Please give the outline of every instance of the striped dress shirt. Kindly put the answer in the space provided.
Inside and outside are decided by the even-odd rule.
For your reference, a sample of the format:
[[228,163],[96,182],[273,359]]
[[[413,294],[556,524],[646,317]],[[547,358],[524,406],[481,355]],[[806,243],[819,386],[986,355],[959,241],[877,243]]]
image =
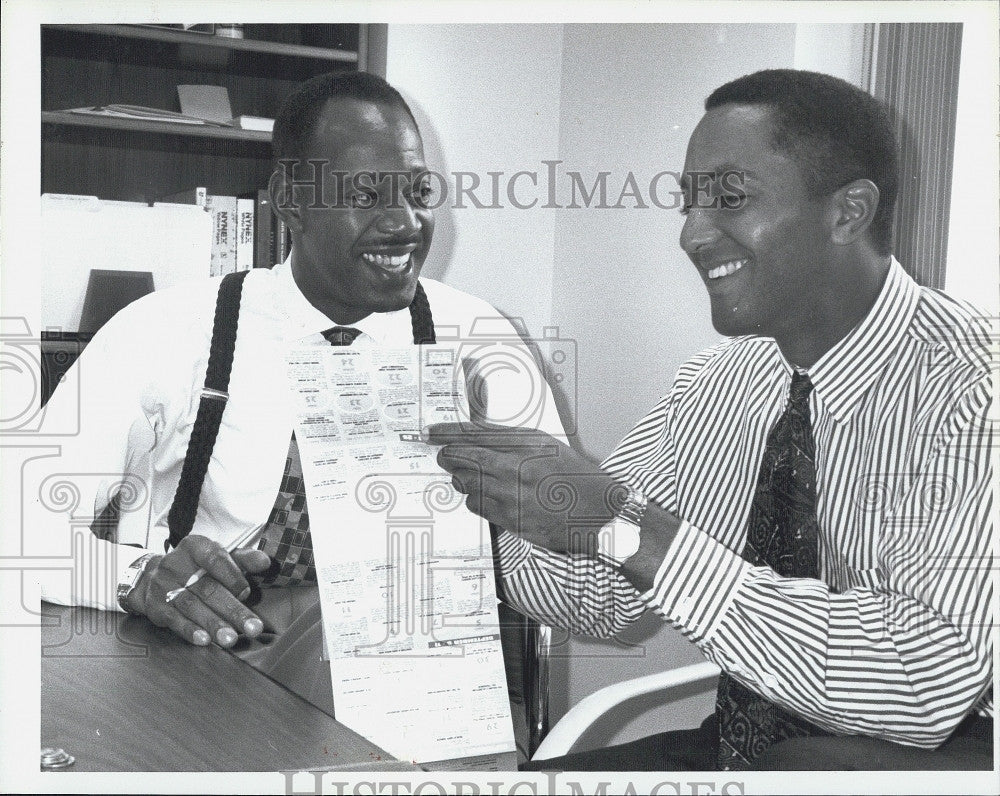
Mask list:
[[649,592],[640,593],[611,566],[586,556],[553,554],[505,533],[500,539],[507,597],[541,621],[588,635],[612,636],[650,608],[676,627],[718,665],[764,697],[837,734],[861,734],[925,748],[937,747],[970,710],[992,716],[993,561],[994,531],[990,354],[997,352],[988,318],[936,291],[917,286],[895,261],[868,317],[810,368],[810,413],[816,446],[820,579],[781,578],[771,568],[751,566],[740,554],[766,435],[786,407],[792,371],[773,339],[754,336],[727,339],[690,360],[679,371],[672,389],[624,439],[603,466],[683,521]]

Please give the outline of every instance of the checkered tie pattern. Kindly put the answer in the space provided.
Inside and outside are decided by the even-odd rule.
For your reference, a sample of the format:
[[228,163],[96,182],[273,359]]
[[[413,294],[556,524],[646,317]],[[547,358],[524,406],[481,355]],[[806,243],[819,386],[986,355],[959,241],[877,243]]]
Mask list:
[[[284,473],[276,499],[258,547],[272,558],[271,566],[260,579],[261,587],[278,587],[293,586],[317,581],[309,524],[309,518],[300,456],[294,431],[290,440]],[[361,334],[360,330],[349,327],[334,327],[322,333],[332,346],[349,346]]]
[[[816,511],[815,446],[810,423],[808,398],[813,386],[806,374],[796,372],[792,379],[788,406],[768,435],[747,526],[747,539],[742,556],[753,565],[771,567],[781,577],[818,578],[818,524]],[[821,729],[773,704],[724,672],[719,679],[716,706],[720,737],[718,764],[721,770],[745,770],[773,743],[787,738],[826,734]]]

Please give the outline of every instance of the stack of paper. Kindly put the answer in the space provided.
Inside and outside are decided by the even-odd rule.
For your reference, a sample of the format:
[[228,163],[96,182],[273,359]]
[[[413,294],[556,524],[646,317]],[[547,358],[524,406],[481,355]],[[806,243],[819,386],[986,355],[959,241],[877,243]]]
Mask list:
[[92,106],[70,109],[66,112],[77,114],[122,118],[137,120],[169,122],[197,125],[230,126],[230,122],[221,122],[166,110],[126,104],[110,104],[101,106]]
[[102,200],[92,196],[46,194],[41,197],[42,298],[41,319],[43,328],[77,332],[90,271],[94,268],[127,271],[152,271],[156,288],[160,289],[192,279],[203,278],[209,273],[211,249],[211,217],[197,206],[171,205],[148,206],[142,203]]

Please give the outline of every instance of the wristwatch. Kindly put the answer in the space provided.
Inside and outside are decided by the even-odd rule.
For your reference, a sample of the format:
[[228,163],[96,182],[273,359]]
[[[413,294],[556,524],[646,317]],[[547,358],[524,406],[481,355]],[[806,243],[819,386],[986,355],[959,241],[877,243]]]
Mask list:
[[628,487],[626,498],[614,518],[598,532],[598,555],[616,565],[620,565],[638,551],[640,544],[640,527],[648,502],[644,494],[633,487]]
[[138,613],[129,607],[128,599],[154,555],[153,553],[147,553],[130,564],[123,575],[123,579],[118,584],[116,593],[118,605],[127,613],[134,614]]

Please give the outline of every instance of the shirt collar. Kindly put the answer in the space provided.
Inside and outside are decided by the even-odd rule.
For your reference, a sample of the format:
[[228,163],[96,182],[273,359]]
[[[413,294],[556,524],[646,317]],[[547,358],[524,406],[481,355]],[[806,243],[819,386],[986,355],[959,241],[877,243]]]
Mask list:
[[818,397],[838,421],[845,422],[857,407],[869,386],[886,367],[896,351],[911,322],[919,300],[919,287],[893,257],[886,280],[874,305],[866,317],[847,335],[822,356],[808,371]]
[[[274,267],[276,298],[287,319],[286,339],[315,338],[314,342],[326,341],[321,337],[321,332],[338,325],[310,303],[300,290],[293,277],[289,258]],[[357,338],[355,345],[367,343],[382,347],[404,346],[412,343],[413,337],[409,309],[385,313],[374,313],[348,326],[359,329],[363,334]]]

